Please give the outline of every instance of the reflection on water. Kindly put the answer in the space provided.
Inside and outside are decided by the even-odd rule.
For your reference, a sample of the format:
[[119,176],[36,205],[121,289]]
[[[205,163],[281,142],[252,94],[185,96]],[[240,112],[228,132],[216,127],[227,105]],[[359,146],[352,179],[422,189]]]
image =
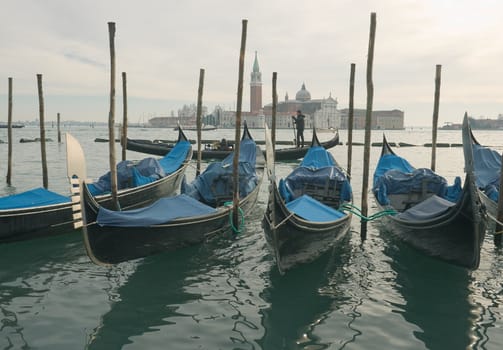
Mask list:
[[403,304],[396,304],[394,312],[402,314],[405,320],[418,326],[418,330],[414,332],[414,336],[423,342],[428,349],[465,349],[471,344],[471,333],[476,320],[475,316],[476,308],[472,300],[471,291],[472,278],[468,270],[424,256],[417,251],[402,243],[390,240],[387,245],[385,251],[391,259],[391,268],[396,272],[396,288],[401,294],[403,298]]

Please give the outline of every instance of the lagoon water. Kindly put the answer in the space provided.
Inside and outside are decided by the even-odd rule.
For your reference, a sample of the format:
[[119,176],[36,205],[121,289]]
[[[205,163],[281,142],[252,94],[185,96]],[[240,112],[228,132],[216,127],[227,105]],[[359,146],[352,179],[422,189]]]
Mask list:
[[[258,203],[251,217],[247,219],[245,232],[233,240],[222,239],[174,252],[170,252],[106,268],[92,264],[86,254],[79,231],[52,238],[0,245],[0,349],[310,349],[503,349],[503,251],[494,247],[492,233],[488,233],[482,251],[480,269],[470,271],[427,257],[396,240],[379,222],[370,223],[367,241],[360,240],[360,221],[354,217],[351,232],[325,257],[280,276],[264,239],[261,222],[267,199],[267,181],[264,181]],[[14,139],[13,187],[0,184],[0,196],[42,186],[39,143],[19,143],[19,138],[38,138],[38,128],[13,129]],[[87,159],[88,178],[97,178],[108,168],[107,143],[94,143],[96,137],[107,138],[106,128],[66,126],[61,131],[71,133],[82,143]],[[68,195],[64,144],[48,142],[49,188]],[[452,183],[454,177],[463,173],[462,147],[437,148],[437,170]],[[415,128],[401,131],[386,131],[388,141],[421,145],[431,141],[431,130]],[[394,149],[417,167],[430,167],[432,149],[420,146]],[[356,205],[360,206],[363,147],[353,146],[352,182]],[[176,139],[174,130],[130,128],[130,138],[155,139]],[[481,143],[503,150],[502,131],[474,131]],[[342,166],[347,166],[347,132],[343,129],[340,134],[343,145],[330,150]],[[461,131],[439,131],[438,142],[461,143]],[[203,138],[233,138],[233,130],[218,130],[204,133]],[[7,144],[0,144],[0,174],[6,174]],[[281,163],[276,166],[278,176],[285,176],[296,163]],[[371,147],[371,175],[380,152],[380,147]],[[279,130],[277,140],[293,139],[292,130]],[[358,129],[353,136],[353,142],[363,142],[364,132]],[[373,130],[372,141],[381,142],[383,132]],[[48,128],[46,136],[57,141],[56,128]],[[128,159],[140,159],[146,155],[127,151]],[[256,139],[263,139],[263,130],[250,130]],[[7,140],[6,129],[0,129],[0,140]],[[369,194],[370,213],[376,211],[373,200]],[[192,179],[196,167],[190,167],[187,176]],[[321,141],[330,138],[331,134],[319,134]],[[195,138],[195,132],[187,132],[189,137]]]

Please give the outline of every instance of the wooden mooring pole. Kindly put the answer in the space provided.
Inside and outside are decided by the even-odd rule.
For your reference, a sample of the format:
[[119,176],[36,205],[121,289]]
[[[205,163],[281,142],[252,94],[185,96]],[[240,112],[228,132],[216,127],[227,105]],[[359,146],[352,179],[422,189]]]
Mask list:
[[122,72],[122,79],[123,101],[123,119],[121,136],[122,156],[122,161],[126,160],[127,140],[128,117],[127,116],[127,79],[126,72]]
[[[373,87],[372,74],[374,50],[376,23],[376,13],[371,13],[371,19],[369,41],[367,61],[367,71],[366,75],[367,87],[366,121],[365,127],[364,150],[364,165],[363,170],[361,212],[364,217],[368,217],[368,192],[369,170],[371,135],[372,109],[373,99]],[[367,221],[363,218],[361,224],[361,239],[365,241],[367,234]]]
[[348,179],[351,181],[352,154],[353,133],[354,113],[354,100],[355,64],[352,62],[350,70],[350,79],[349,100],[348,123],[348,153],[347,157],[348,159],[347,171]]
[[8,135],[8,166],[7,170],[6,181],[7,185],[11,186],[12,168],[12,147],[13,143],[12,132],[12,94],[13,78],[9,76],[8,81],[8,131],[7,129]]
[[432,143],[431,166],[431,170],[435,172],[436,161],[436,157],[437,135],[438,126],[439,108],[440,90],[441,80],[441,65],[437,64],[436,67],[435,83],[434,106],[433,114],[432,135]]
[[237,94],[237,102],[235,126],[235,137],[233,161],[233,222],[235,227],[239,227],[239,160],[241,128],[241,114],[242,106],[243,84],[244,64],[246,43],[247,27],[247,19],[242,19],[242,27],[241,44],[239,62],[239,72]]
[[272,107],[271,128],[272,132],[271,137],[272,141],[273,151],[275,151],[276,133],[276,124],[277,102],[277,72],[273,72],[272,81],[272,100],[273,98]]
[[45,128],[44,105],[44,101],[42,83],[42,74],[37,74],[38,95],[39,99],[39,112],[40,132],[41,152],[42,168],[43,182],[43,186],[46,190],[48,187],[48,175],[47,168],[46,147]]
[[197,156],[196,173],[198,177],[201,172],[202,150],[201,147],[202,134],[201,136],[202,122],[202,100],[203,96],[204,78],[205,69],[200,69],[199,79],[198,92],[198,97],[196,117],[197,131]]
[[112,203],[118,211],[120,207],[118,199],[117,173],[115,151],[115,132],[114,128],[115,120],[115,32],[116,30],[114,22],[109,22],[108,25],[109,35],[110,57],[111,68],[110,75],[110,105],[108,122],[109,136],[109,161],[111,180],[111,187]]
[[60,122],[60,113],[57,113],[57,131],[58,143],[61,143],[61,139]]
[[494,243],[497,247],[501,247],[502,243],[503,229],[503,225],[500,225],[498,222],[503,222],[503,194],[500,189],[503,189],[503,153],[502,155],[502,162],[500,170],[500,179],[499,184],[500,194],[498,200],[497,215],[497,219],[498,221],[496,224],[494,239]]

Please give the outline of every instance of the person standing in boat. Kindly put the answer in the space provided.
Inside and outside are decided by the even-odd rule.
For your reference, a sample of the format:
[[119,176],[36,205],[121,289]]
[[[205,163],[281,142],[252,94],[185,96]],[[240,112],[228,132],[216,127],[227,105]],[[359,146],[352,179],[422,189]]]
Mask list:
[[297,116],[292,116],[293,122],[295,123],[297,132],[296,139],[296,146],[299,147],[304,147],[304,136],[303,134],[305,126],[305,115],[302,114],[301,110],[297,110]]

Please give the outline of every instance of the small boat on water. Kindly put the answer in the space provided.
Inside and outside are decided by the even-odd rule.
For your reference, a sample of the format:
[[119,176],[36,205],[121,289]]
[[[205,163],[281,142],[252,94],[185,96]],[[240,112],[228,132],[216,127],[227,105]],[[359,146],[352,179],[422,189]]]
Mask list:
[[[102,207],[93,199],[84,183],[81,200],[84,240],[88,255],[93,262],[103,265],[114,264],[200,243],[213,237],[230,231],[233,226],[240,225],[231,221],[233,208],[231,203],[233,196],[232,188],[233,182],[233,152],[222,161],[212,163],[191,183],[182,182],[180,195],[160,199],[150,206],[136,210],[113,211]],[[240,194],[239,207],[241,218],[249,214],[256,204],[264,169],[265,161],[260,149],[254,142],[245,125],[240,147],[239,162],[239,190]]]
[[485,213],[477,192],[472,163],[472,154],[467,150],[465,154],[465,181],[461,187],[461,177],[457,177],[452,185],[448,185],[446,179],[427,168],[416,169],[405,159],[395,154],[383,135],[383,145],[381,155],[374,174],[373,185],[373,192],[377,206],[381,210],[395,213],[383,218],[385,222],[384,231],[389,231],[412,246],[429,255],[451,263],[471,269],[478,268],[480,260],[480,251],[484,239],[486,226]]
[[[50,236],[73,231],[74,223],[74,217],[72,211],[72,201],[70,197],[42,188],[37,188],[23,192],[0,198],[0,243],[10,242]],[[179,187],[186,169],[192,157],[192,148],[181,130],[179,136],[179,143],[164,157],[157,161],[150,157],[134,164],[130,162],[123,162],[123,166],[119,166],[123,175],[122,188],[118,192],[119,202],[122,208],[138,208],[149,204],[157,199],[172,193]],[[110,207],[112,203],[109,187],[109,175],[105,174],[97,182],[89,184],[96,201],[106,207]],[[79,169],[78,173],[85,178],[85,169],[79,160],[75,160],[69,168],[68,174],[73,174],[77,172],[70,167]],[[67,148],[67,157],[72,157],[69,153]],[[73,137],[73,141],[78,143]]]
[[278,269],[282,273],[300,264],[313,261],[331,249],[335,243],[349,231],[352,214],[341,211],[343,205],[352,202],[352,190],[346,175],[330,153],[322,147],[314,130],[311,146],[301,163],[284,179],[276,181],[274,167],[274,154],[269,131],[266,126],[267,156],[267,164],[269,180],[269,198],[267,208],[263,220],[263,225],[266,239],[274,255]]
[[[213,125],[203,125],[201,129],[203,131],[210,131],[217,130],[217,127]],[[182,126],[181,128],[184,130],[189,131],[197,131],[197,126]],[[177,126],[172,129],[176,131],[181,127]]]
[[[171,148],[171,144],[157,143],[157,144],[127,139],[127,149],[133,151],[149,154],[159,155],[164,153]],[[309,145],[304,147],[293,147],[277,148],[275,151],[275,161],[288,161],[303,158],[309,149]],[[227,147],[222,147],[217,144],[215,148],[214,144],[206,145],[202,152],[202,159],[222,159],[228,156],[232,151],[232,144],[227,143]],[[326,149],[334,148],[339,142],[339,136],[336,132],[331,139],[325,142],[319,144]],[[196,152],[194,152],[194,159],[196,156]],[[266,156],[264,149],[264,155]]]

